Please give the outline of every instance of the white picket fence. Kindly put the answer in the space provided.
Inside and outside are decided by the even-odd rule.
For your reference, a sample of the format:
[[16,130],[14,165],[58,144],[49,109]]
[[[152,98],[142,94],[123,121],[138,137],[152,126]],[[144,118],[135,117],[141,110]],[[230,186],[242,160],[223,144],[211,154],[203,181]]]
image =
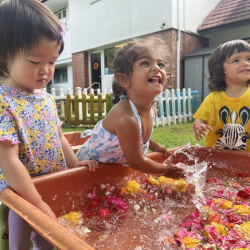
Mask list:
[[[181,95],[180,89],[175,89],[177,90],[172,89],[171,91],[167,90],[157,96],[155,99],[154,105],[157,110],[157,116],[155,121],[155,125],[157,128],[160,124],[162,126],[174,124],[174,126],[177,122],[181,124],[182,122],[186,123],[188,119],[191,122],[193,115],[192,110],[192,106],[191,102],[194,97],[191,95],[191,91],[190,87],[186,92],[186,89],[184,88]],[[55,100],[60,100],[61,106],[61,117],[65,117],[64,102],[66,101],[66,97],[62,88],[60,90],[60,95],[56,95],[56,92],[54,88],[51,88],[51,93]],[[89,99],[89,95],[86,88],[82,89],[81,87],[76,87],[75,92],[80,96],[85,93]],[[82,106],[79,102],[79,119],[82,119]],[[103,116],[107,115],[106,114],[106,104],[104,101],[103,110]],[[70,98],[74,98],[73,91],[72,89],[68,89],[68,93],[70,93],[72,97]],[[105,89],[102,95],[104,99],[107,92]],[[90,89],[90,94],[94,93],[94,89]],[[97,94],[99,94],[101,90],[97,89]],[[46,88],[42,90],[46,93]],[[87,116],[89,117],[88,111],[87,107]],[[97,99],[97,96],[94,97]]]
[[187,92],[185,88],[182,90],[182,94],[181,96],[180,89],[175,89],[177,90],[172,89],[171,91],[167,90],[157,96],[155,100],[155,104],[154,104],[157,110],[157,117],[155,122],[156,128],[160,125],[165,126],[166,124],[169,125],[173,124],[176,125],[177,119],[179,123],[185,122],[186,124],[187,120],[191,121],[193,116],[192,111],[192,107],[191,102],[193,98],[191,94],[191,89],[189,88]]

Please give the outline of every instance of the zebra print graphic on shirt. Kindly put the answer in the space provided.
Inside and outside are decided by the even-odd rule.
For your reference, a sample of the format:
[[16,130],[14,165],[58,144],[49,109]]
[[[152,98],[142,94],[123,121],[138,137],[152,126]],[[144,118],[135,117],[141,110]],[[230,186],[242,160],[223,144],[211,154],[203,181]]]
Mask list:
[[[230,114],[230,112],[229,108],[225,106],[220,109],[219,114],[221,120],[224,125],[224,128],[222,129],[217,130],[215,134],[220,135],[220,139],[215,143],[218,148],[234,150],[244,150],[246,146],[246,142],[250,137],[249,133],[245,131],[245,127],[249,120],[250,116],[250,110],[246,107],[245,106],[239,111],[239,115],[241,120],[241,124],[236,124],[236,119],[237,121],[238,114],[234,111]],[[227,123],[227,118],[228,120],[229,114],[232,122],[233,123]]]

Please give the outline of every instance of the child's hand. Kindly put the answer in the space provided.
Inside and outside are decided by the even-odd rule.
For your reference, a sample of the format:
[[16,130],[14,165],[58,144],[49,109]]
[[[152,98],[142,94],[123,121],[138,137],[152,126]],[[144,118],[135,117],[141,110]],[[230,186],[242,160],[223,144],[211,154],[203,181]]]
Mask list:
[[166,177],[177,179],[183,178],[184,176],[184,169],[173,164],[172,165],[172,161],[175,157],[175,154],[172,154],[168,159],[163,162],[166,166],[166,170],[165,171],[162,175]]
[[159,144],[151,138],[149,144],[149,149],[153,152],[161,152],[163,153],[166,158],[168,154],[167,149],[167,148]]
[[49,204],[45,203],[42,199],[39,203],[35,204],[34,205],[44,213],[50,217],[54,220],[57,221],[57,217],[56,216],[52,210],[48,205]]
[[210,131],[208,130],[213,131],[213,128],[210,126],[206,124],[202,123],[203,124],[195,124],[194,127],[195,136],[198,141],[201,141],[199,140],[203,139],[203,135],[205,139],[206,136],[206,133],[204,132]]
[[94,171],[97,169],[98,169],[99,162],[95,160],[83,160],[85,161],[78,162],[75,166],[75,167],[88,166],[90,171],[96,172]]
[[161,145],[158,146],[160,147],[156,150],[159,152],[162,152],[166,158],[168,154],[167,148]]

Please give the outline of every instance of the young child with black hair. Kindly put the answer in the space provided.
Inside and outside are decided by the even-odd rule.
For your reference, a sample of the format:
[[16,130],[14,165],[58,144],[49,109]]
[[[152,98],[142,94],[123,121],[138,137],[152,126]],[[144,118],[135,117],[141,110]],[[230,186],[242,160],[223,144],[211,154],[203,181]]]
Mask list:
[[[97,166],[98,162],[94,160],[79,162],[61,130],[61,123],[58,117],[55,101],[50,94],[42,93],[41,88],[53,78],[55,63],[64,48],[63,30],[57,17],[44,5],[36,0],[8,0],[0,3],[0,76],[7,77],[6,81],[0,86],[0,187],[0,191],[8,184],[16,193],[55,220],[57,219],[50,207],[42,200],[33,183],[31,177],[38,176],[67,169],[86,165],[92,168]],[[10,209],[9,214],[9,250],[26,250],[30,248],[30,237],[33,242],[33,249],[53,249],[53,246],[32,229],[29,224]]]
[[[162,92],[166,79],[166,63],[170,57],[169,51],[164,42],[160,38],[151,37],[147,39],[140,39],[130,42],[118,50],[114,57],[113,64],[114,73],[113,86],[112,84],[114,98],[113,102],[115,105],[105,118],[98,123],[90,134],[91,136],[85,144],[80,148],[76,154],[79,160],[90,159],[94,159],[101,163],[118,163],[126,165],[145,173],[162,175],[178,179],[183,176],[184,170],[181,168],[172,164],[174,154],[162,163],[156,162],[146,157],[147,150],[162,152],[167,157],[167,149],[153,140],[151,138],[156,112],[152,107],[155,97]],[[83,132],[84,136],[88,136],[87,132]],[[95,168],[89,170],[95,171]]]
[[246,41],[240,40],[232,40],[221,45],[216,49],[210,57],[208,62],[209,74],[209,87],[212,93],[205,98],[205,99],[194,116],[194,130],[196,139],[200,141],[205,136],[205,146],[210,147],[215,147],[223,149],[240,150],[250,151],[250,124],[249,120],[250,116],[250,89],[249,85],[250,81],[250,45]]

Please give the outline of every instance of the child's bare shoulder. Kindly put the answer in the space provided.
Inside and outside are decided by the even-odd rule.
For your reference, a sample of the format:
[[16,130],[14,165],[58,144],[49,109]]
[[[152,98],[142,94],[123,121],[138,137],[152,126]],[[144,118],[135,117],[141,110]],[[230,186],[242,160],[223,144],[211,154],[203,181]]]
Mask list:
[[113,107],[113,108],[106,117],[105,117],[103,121],[103,125],[107,130],[111,132],[112,130],[118,126],[121,127],[124,125],[125,126],[138,126],[134,115],[131,109],[130,105],[128,101],[124,100]]

